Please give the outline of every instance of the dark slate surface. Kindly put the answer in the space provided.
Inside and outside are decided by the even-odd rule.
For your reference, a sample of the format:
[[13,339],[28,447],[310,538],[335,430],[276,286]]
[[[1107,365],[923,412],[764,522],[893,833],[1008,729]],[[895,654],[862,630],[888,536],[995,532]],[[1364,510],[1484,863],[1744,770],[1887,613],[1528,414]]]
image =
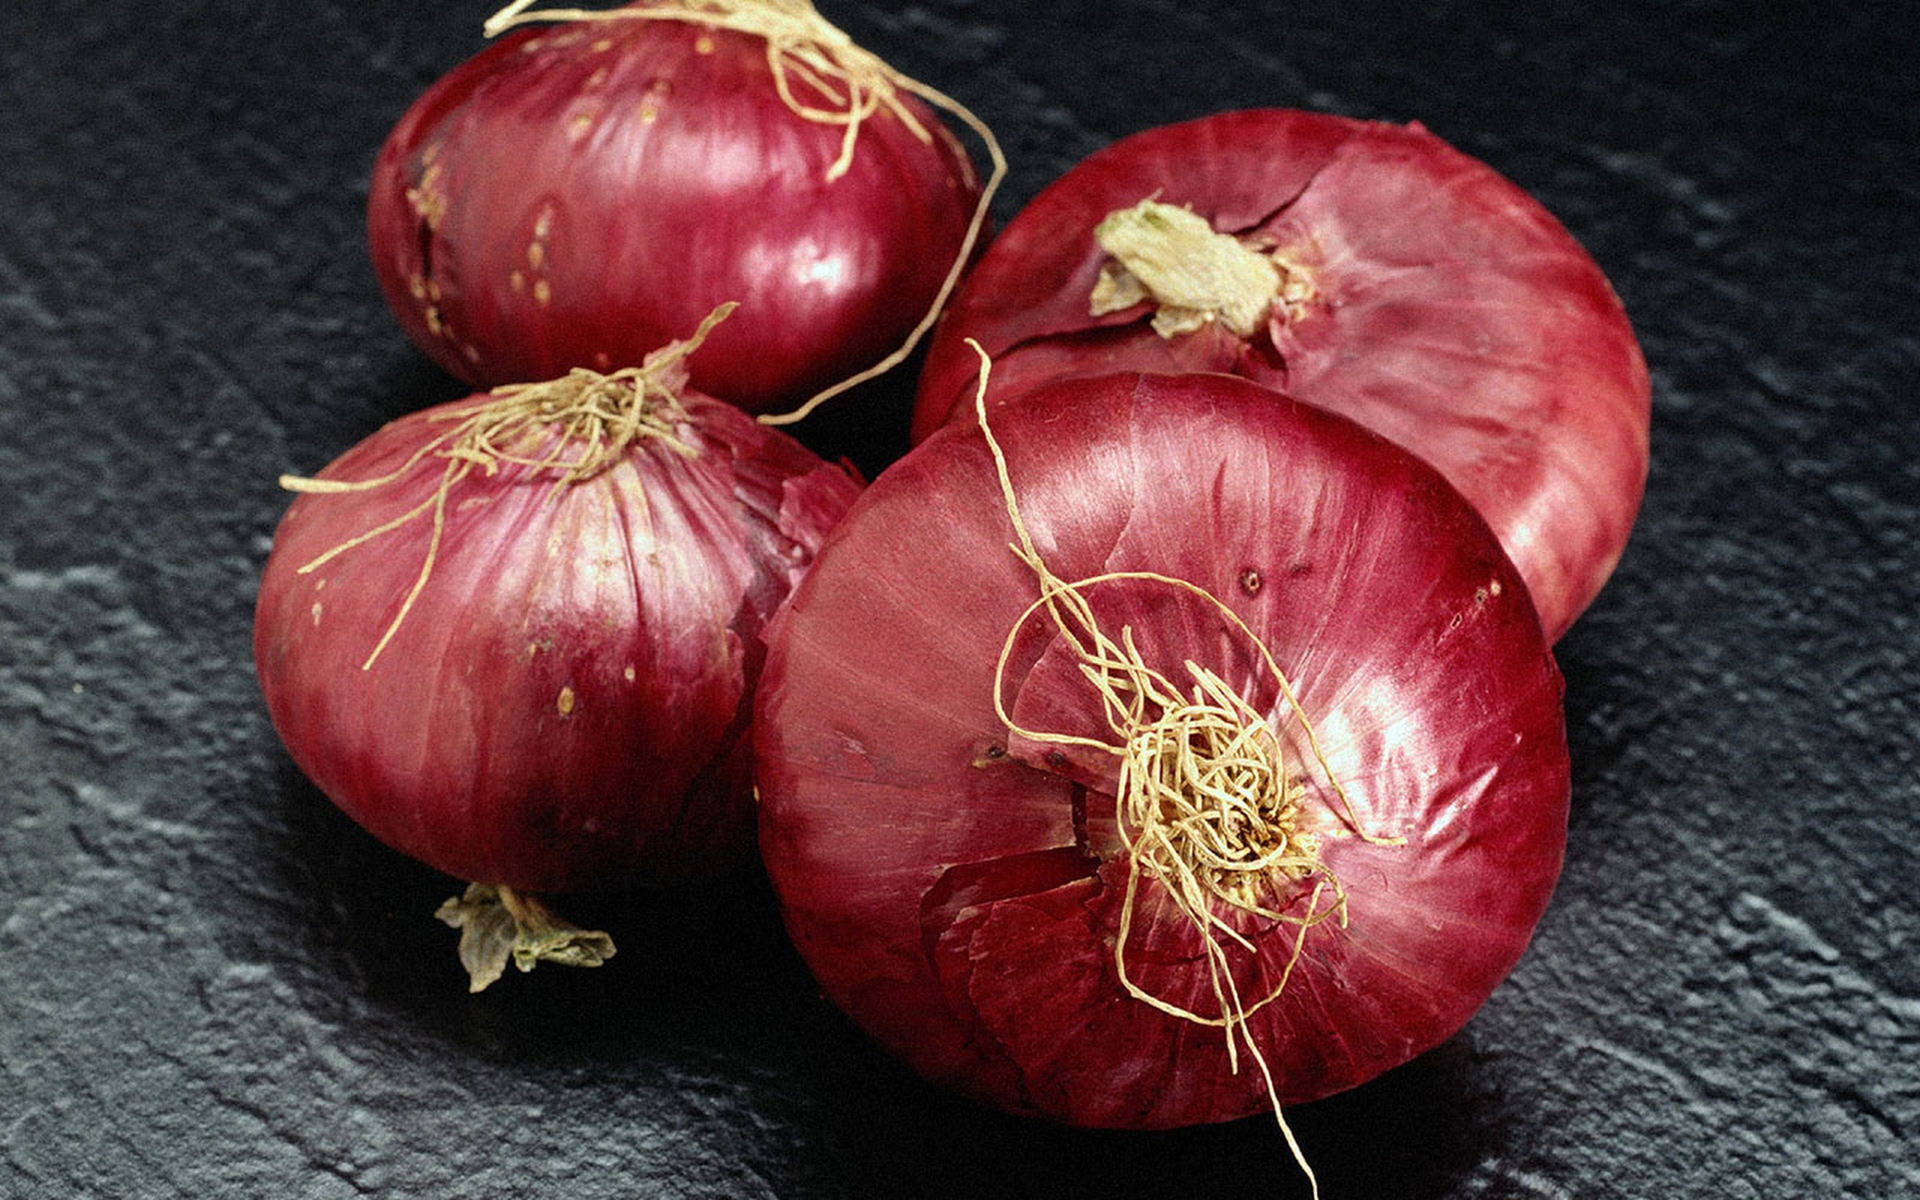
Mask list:
[[[316,468],[387,418],[458,392],[405,343],[381,305],[360,240],[364,182],[375,146],[414,93],[477,46],[488,3],[141,4],[40,0],[0,18],[0,964],[0,1194],[10,1197],[1297,1196],[1305,1191],[1266,1121],[1146,1137],[1078,1132],[1004,1118],[937,1093],[886,1060],[815,994],[759,883],[576,904],[621,939],[621,957],[597,974],[546,969],[469,999],[431,909],[451,884],[372,843],[296,775],[263,719],[248,655],[252,590],[284,497],[274,475]],[[1133,129],[1255,103],[1422,121],[1535,191],[1609,270],[1642,335],[1655,376],[1655,463],[1641,526],[1613,584],[1561,647],[1576,775],[1567,875],[1528,958],[1462,1035],[1377,1083],[1293,1114],[1330,1197],[1920,1196],[1920,769],[1920,415],[1920,106],[1912,6],[1707,3],[1082,3],[938,0],[903,8],[829,1],[828,12],[880,53],[971,103],[1000,130],[1016,163],[1001,217],[1081,155]],[[897,450],[905,416],[825,418],[808,438],[877,469]]]

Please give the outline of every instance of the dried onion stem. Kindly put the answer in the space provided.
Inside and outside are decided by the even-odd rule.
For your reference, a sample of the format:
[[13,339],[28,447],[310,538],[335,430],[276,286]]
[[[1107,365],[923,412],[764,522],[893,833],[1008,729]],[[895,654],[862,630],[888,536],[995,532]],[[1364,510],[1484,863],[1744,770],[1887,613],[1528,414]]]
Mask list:
[[1232,235],[1214,230],[1204,216],[1149,198],[1131,207],[1110,212],[1095,228],[1094,238],[1110,258],[1103,264],[1089,297],[1088,314],[1098,316],[1151,302],[1153,330],[1167,340],[1218,322],[1238,338],[1251,338],[1276,317],[1286,324],[1299,319],[1317,295],[1311,271],[1287,252],[1277,249],[1263,250]]
[[596,967],[616,954],[611,937],[603,931],[581,929],[558,917],[538,897],[499,885],[471,883],[462,895],[441,903],[434,916],[460,932],[458,955],[469,976],[469,991],[476,994],[499,980],[509,962],[524,974],[543,961],[578,967]]

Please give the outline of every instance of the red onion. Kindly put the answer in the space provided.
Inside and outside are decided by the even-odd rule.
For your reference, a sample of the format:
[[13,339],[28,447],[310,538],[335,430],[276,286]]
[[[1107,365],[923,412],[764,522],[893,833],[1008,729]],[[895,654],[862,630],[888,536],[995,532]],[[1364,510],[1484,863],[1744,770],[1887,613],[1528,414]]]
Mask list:
[[[1006,490],[981,429],[951,424],[888,470],[856,502],[771,630],[755,721],[762,852],[796,944],[834,1002],[925,1076],[1012,1111],[1092,1126],[1154,1128],[1234,1118],[1352,1087],[1431,1047],[1460,1027],[1516,962],[1545,906],[1563,858],[1569,783],[1558,675],[1521,580],[1483,520],[1430,466],[1350,422],[1232,377],[1123,375],[1066,381],[992,407]],[[1195,726],[1185,701],[1140,699],[1144,671],[1188,697],[1198,688],[1238,740],[1222,749],[1219,719]],[[1142,793],[1155,769],[1189,752],[1190,773]],[[1221,771],[1221,801],[1187,785]],[[1231,871],[1194,850],[1203,832],[1230,865]]]
[[371,182],[367,225],[374,264],[389,302],[412,340],[454,375],[481,386],[556,376],[575,366],[605,371],[631,365],[725,301],[742,307],[691,362],[693,387],[756,411],[789,404],[878,361],[935,308],[972,246],[985,205],[968,156],[919,96],[951,109],[992,144],[985,127],[953,101],[900,75],[826,23],[805,0],[689,0],[598,12],[525,13],[522,0],[489,21],[489,33],[535,19],[572,19],[572,25],[516,32],[440,78],[406,113],[382,147]]
[[1229,371],[1352,418],[1427,459],[1478,507],[1522,573],[1552,642],[1590,602],[1615,566],[1637,511],[1647,470],[1649,386],[1645,363],[1618,301],[1596,264],[1548,213],[1512,183],[1423,130],[1294,111],[1238,111],[1140,133],[1097,152],[1049,187],[1006,227],[956,296],[930,346],[914,424],[917,438],[968,407],[976,361],[961,338],[976,337],[995,358],[995,392],[1010,395],[1048,379],[1120,370]]
[[735,408],[684,389],[683,356],[698,340],[661,351],[645,368],[605,377],[583,370],[556,382],[438,406],[389,424],[308,480],[280,524],[261,584],[254,635],[257,669],[274,724],[299,767],[347,814],[391,847],[460,878],[517,891],[549,892],[627,883],[662,883],[721,870],[751,856],[753,819],[747,726],[766,624],[858,490],[851,477]]

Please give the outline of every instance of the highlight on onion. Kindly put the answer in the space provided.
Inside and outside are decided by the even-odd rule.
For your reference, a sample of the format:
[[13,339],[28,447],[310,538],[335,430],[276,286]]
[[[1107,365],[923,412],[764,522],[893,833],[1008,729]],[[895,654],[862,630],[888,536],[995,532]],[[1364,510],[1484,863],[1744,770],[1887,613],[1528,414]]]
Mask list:
[[831,999],[927,1078],[1007,1109],[1089,1127],[1160,1128],[1231,1119],[1353,1088],[1458,1030],[1517,961],[1545,907],[1563,858],[1569,787],[1559,676],[1520,578],[1483,520],[1434,469],[1358,425],[1229,376],[1124,374],[1062,382],[982,409],[982,426],[948,425],[882,475],[855,503],[772,628],[755,718],[761,849],[794,941]]
[[994,359],[995,394],[1012,395],[1050,379],[1120,370],[1231,372],[1358,421],[1434,464],[1483,514],[1522,573],[1552,643],[1588,605],[1617,564],[1638,508],[1648,467],[1649,384],[1645,362],[1619,302],[1597,265],[1547,211],[1513,183],[1414,124],[1405,127],[1288,110],[1249,110],[1148,130],[1095,153],[1047,188],[1005,228],[958,291],[930,344],[913,426],[917,441],[950,418],[967,419],[976,361],[962,339],[977,338]]
[[300,494],[281,521],[259,590],[255,661],[273,724],[299,767],[347,814],[390,847],[475,885],[441,915],[463,930],[462,953],[479,991],[512,959],[524,970],[540,959],[592,963],[612,951],[604,935],[571,929],[545,909],[537,894],[633,884],[663,884],[727,871],[753,857],[749,700],[764,657],[763,630],[859,488],[849,475],[740,411],[685,386],[685,361],[725,308],[694,335],[610,376],[579,369],[550,383],[509,387],[407,416],[377,431],[312,478],[282,480]]
[[690,362],[692,386],[755,411],[790,406],[833,384],[849,384],[896,363],[931,322],[973,249],[987,203],[968,156],[932,108],[951,112],[986,141],[996,184],[1004,167],[990,131],[958,102],[894,70],[823,19],[808,0],[661,0],[608,10],[533,10],[518,0],[487,22],[490,36],[533,21],[564,23],[515,31],[441,78],[416,101],[386,139],[374,168],[368,206],[369,247],[385,295],[411,339],[450,373],[479,386],[630,367],[723,302],[739,301],[739,311]]

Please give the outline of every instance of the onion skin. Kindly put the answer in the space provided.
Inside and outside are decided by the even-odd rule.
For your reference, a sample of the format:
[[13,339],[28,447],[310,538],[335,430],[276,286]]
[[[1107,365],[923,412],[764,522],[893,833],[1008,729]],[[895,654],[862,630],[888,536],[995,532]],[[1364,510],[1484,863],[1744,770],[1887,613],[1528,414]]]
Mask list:
[[[1025,521],[1049,569],[1066,581],[1110,571],[1154,571],[1195,583],[1230,605],[1277,655],[1368,832],[1408,838],[1404,847],[1367,844],[1323,814],[1322,858],[1350,895],[1349,928],[1316,927],[1281,998],[1249,1020],[1285,1104],[1353,1087],[1433,1046],[1459,1028],[1518,960],[1562,865],[1570,787],[1559,677],[1519,578],[1481,518],[1427,465],[1349,422],[1228,376],[1116,376],[1068,381],[989,408]],[[1009,523],[980,431],[953,424],[911,453],[862,494],[771,631],[755,721],[763,856],[793,938],[831,999],[927,1078],[1011,1111],[1097,1127],[1160,1128],[1243,1117],[1268,1105],[1257,1069],[1230,1070],[1223,1031],[1164,1014],[1121,990],[1113,953],[1128,866],[1114,826],[1112,767],[1008,737],[992,706],[995,661],[1006,633],[1038,592],[1033,574],[1008,551]],[[1110,634],[1128,624],[1149,657],[1243,670],[1217,611],[1164,587],[1126,580],[1093,593]],[[1099,716],[1052,626],[1026,626],[1003,691],[1020,725],[1069,732],[1091,730]],[[1135,915],[1128,962],[1157,995],[1215,1012],[1192,927],[1168,912],[1154,883]],[[1242,996],[1263,995],[1292,951],[1293,926],[1260,934],[1261,959],[1239,959]]]
[[[858,490],[851,477],[731,406],[689,393],[682,435],[699,450],[690,458],[657,441],[638,442],[602,473],[556,490],[553,474],[503,462],[494,476],[474,472],[450,492],[445,533],[424,590],[370,670],[361,667],[417,578],[433,531],[430,514],[342,554],[305,576],[297,568],[361,533],[433,499],[443,460],[432,457],[394,483],[355,493],[298,496],[280,524],[261,584],[255,627],[255,661],[273,723],[300,768],[346,813],[387,845],[458,878],[538,892],[669,882],[725,871],[751,856],[753,819],[747,701],[764,655],[763,628]],[[485,396],[416,413],[383,428],[325,468],[321,479],[368,480],[389,473],[450,426],[445,418]]]
[[[825,176],[841,150],[841,129],[795,116],[776,94],[762,38],[676,21],[599,21],[513,33],[440,78],[401,118],[377,156],[368,203],[368,240],[381,287],[409,337],[446,370],[479,387],[550,378],[578,365],[602,372],[633,365],[725,301],[742,306],[692,359],[692,386],[755,411],[788,406],[876,361],[897,345],[932,303],[964,239],[980,189],[966,154],[929,109],[909,95],[900,100],[934,137],[926,144],[884,109],[863,122],[849,172],[831,183]],[[817,99],[796,80],[802,100]]]
[[[955,415],[968,420],[977,361],[961,339],[975,337],[995,360],[995,394],[1012,395],[1050,379],[1120,370],[1231,372],[1344,415],[1414,451],[1436,467],[1481,511],[1522,573],[1552,643],[1589,604],[1618,562],[1638,509],[1647,473],[1650,383],[1644,359],[1616,295],[1595,263],[1546,210],[1510,181],[1414,124],[1405,127],[1288,110],[1247,110],[1149,130],[1093,154],[1044,191],[1004,229],[954,299],[930,345],[913,423],[916,441]],[[1219,326],[1167,340],[1147,327],[1145,305],[1095,318],[1087,303],[1106,254],[1092,234],[1102,217],[1150,197],[1195,211],[1222,233],[1268,233],[1310,271],[1318,294],[1298,320],[1278,320],[1247,342]]]

